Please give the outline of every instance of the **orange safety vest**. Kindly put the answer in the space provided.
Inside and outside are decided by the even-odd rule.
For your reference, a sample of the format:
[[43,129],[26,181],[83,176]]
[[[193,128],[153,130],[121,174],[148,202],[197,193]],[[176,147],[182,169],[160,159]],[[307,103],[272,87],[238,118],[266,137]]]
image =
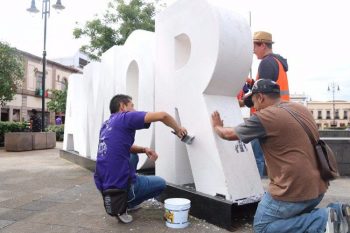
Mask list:
[[[289,87],[288,83],[287,74],[284,69],[282,64],[281,63],[278,59],[274,57],[278,65],[279,72],[278,77],[276,82],[280,87],[280,91],[281,99],[287,101],[291,100],[290,99],[289,92]],[[259,74],[257,74],[256,79],[257,81],[259,78]]]
[[[276,84],[277,83],[280,87],[280,95],[282,100],[289,101],[290,99],[289,92],[289,88],[287,74],[283,67],[282,63],[276,58],[274,57],[278,65],[279,72],[277,80]],[[256,111],[256,109],[252,107],[251,110],[251,114],[255,113]],[[259,74],[257,74],[256,79],[257,81],[259,78]]]

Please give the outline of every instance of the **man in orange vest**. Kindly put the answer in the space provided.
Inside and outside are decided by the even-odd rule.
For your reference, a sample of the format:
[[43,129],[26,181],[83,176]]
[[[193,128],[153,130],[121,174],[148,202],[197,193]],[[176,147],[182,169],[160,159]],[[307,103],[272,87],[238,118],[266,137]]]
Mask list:
[[[263,79],[269,79],[276,82],[280,87],[280,94],[282,100],[289,101],[289,89],[287,75],[288,67],[287,60],[281,56],[273,53],[272,46],[273,43],[272,38],[272,34],[267,32],[259,31],[254,33],[253,39],[254,45],[254,53],[261,62],[260,62],[257,73],[256,80]],[[262,177],[264,173],[265,162],[263,153],[258,139],[254,139],[251,143],[254,154],[259,172],[260,176]],[[243,98],[239,101],[241,107],[246,106],[251,108],[251,114],[254,114],[255,110],[252,103],[251,98]],[[245,86],[250,82],[255,83],[248,79]]]
[[286,72],[288,71],[288,67],[287,60],[281,56],[273,53],[272,48],[273,41],[272,40],[272,36],[269,32],[259,31],[254,33],[253,41],[254,43],[254,53],[261,61],[259,65],[258,72],[256,80],[261,79],[270,79],[276,82],[280,86],[281,92],[280,92],[282,100],[289,101],[289,89],[287,76]]

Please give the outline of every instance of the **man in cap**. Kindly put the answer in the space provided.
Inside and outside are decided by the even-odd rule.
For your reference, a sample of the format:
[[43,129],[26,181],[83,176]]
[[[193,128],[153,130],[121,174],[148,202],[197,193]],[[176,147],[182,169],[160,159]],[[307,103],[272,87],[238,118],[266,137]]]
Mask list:
[[340,232],[339,229],[348,229],[347,223],[350,219],[350,205],[335,203],[331,204],[326,208],[315,209],[322,199],[328,187],[328,183],[321,178],[313,145],[309,141],[309,137],[299,123],[285,108],[294,111],[300,116],[300,120],[304,122],[315,136],[319,136],[318,130],[312,115],[307,108],[300,104],[291,102],[282,101],[280,95],[280,87],[276,82],[266,79],[262,79],[255,82],[250,93],[246,98],[251,98],[253,105],[257,112],[241,124],[233,128],[225,127],[219,113],[215,111],[211,116],[213,129],[220,138],[227,140],[240,140],[247,144],[254,139],[259,139],[264,153],[270,183],[266,192],[259,204],[254,219],[254,229],[255,233],[264,232],[324,232],[327,228],[327,232]]
[[[260,62],[257,73],[256,80],[263,79],[269,79],[274,81],[280,86],[281,92],[281,99],[284,100],[289,101],[289,89],[287,75],[288,67],[287,60],[281,56],[273,53],[272,46],[273,42],[271,33],[263,31],[259,31],[254,33],[253,39],[254,45],[254,53],[261,62]],[[259,143],[257,140],[253,140],[251,143],[254,154],[259,172],[260,176],[263,176],[264,172],[265,163],[263,154]],[[245,105],[251,109],[251,113],[256,112],[248,98],[247,100],[242,96],[240,103],[241,108]],[[249,81],[245,82],[249,84]],[[249,85],[250,87],[253,85]]]
[[280,95],[282,100],[286,100],[289,101],[289,92],[288,81],[286,72],[288,71],[288,67],[287,60],[281,56],[273,53],[272,46],[273,43],[272,38],[272,34],[267,32],[259,31],[254,33],[253,39],[254,45],[254,53],[257,57],[261,61],[259,65],[256,80],[263,79],[270,79],[276,82],[280,87],[281,91]]

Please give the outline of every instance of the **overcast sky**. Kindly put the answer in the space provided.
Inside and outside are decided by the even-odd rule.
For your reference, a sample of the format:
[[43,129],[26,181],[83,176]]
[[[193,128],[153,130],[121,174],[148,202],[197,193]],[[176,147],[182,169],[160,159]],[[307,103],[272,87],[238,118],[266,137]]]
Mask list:
[[[333,82],[340,86],[340,91],[335,92],[335,99],[350,100],[350,41],[350,33],[348,27],[350,20],[350,14],[345,0],[309,0],[305,1],[279,0],[226,0],[240,13],[247,18],[250,10],[252,17],[252,32],[259,30],[265,30],[271,32],[275,43],[273,48],[274,52],[280,54],[288,59],[289,67],[288,75],[291,93],[303,93],[309,96],[314,100],[332,100],[332,92],[327,91],[327,87]],[[72,32],[76,22],[82,24],[86,21],[92,19],[95,14],[101,15],[107,7],[108,0],[62,0],[62,4],[67,8],[59,14],[52,9],[47,28],[47,59],[72,56],[77,51],[84,41],[73,39]],[[40,14],[32,15],[25,10],[30,6],[31,0],[0,0],[1,5],[0,12],[0,41],[8,42],[11,46],[42,57],[43,43],[43,21]],[[253,72],[254,76],[258,61],[254,58],[253,65]],[[41,10],[42,0],[36,0],[37,9]],[[174,0],[163,0],[170,5]],[[52,0],[50,4],[54,4],[57,0]]]

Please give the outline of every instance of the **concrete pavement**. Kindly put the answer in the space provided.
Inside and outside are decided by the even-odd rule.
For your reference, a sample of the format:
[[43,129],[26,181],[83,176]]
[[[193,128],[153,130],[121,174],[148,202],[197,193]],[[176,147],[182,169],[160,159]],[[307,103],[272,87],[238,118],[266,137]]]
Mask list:
[[[44,232],[61,233],[88,233],[123,232],[164,233],[179,232],[198,233],[215,232],[222,233],[227,231],[201,220],[190,217],[191,224],[188,228],[180,230],[172,229],[166,227],[162,218],[164,212],[162,204],[151,200],[144,203],[142,209],[132,213],[135,221],[129,225],[119,224],[117,220],[105,214],[100,195],[94,185],[91,172],[59,157],[59,148],[62,144],[58,143],[58,148],[47,150],[39,150],[24,152],[7,152],[0,148],[0,233],[39,233]],[[350,202],[350,178],[342,178],[333,182],[321,206],[325,206],[330,201],[336,200]],[[239,221],[235,227],[235,232],[252,232],[251,220]]]

